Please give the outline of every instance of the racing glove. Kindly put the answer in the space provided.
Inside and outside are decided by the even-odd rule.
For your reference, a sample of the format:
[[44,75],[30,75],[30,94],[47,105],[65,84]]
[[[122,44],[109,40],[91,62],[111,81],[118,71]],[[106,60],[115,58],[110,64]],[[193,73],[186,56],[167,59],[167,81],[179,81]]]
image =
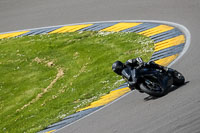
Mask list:
[[128,81],[128,87],[132,90],[134,90],[135,86],[136,86],[137,80],[135,77],[132,81]]

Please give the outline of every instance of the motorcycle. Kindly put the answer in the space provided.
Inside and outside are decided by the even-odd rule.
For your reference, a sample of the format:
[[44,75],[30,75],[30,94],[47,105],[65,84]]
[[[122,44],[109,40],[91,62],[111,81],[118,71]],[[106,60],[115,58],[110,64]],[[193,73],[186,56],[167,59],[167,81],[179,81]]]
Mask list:
[[133,87],[132,84],[134,84],[134,87],[137,91],[138,90],[143,93],[143,92],[155,97],[160,97],[166,94],[171,87],[174,86],[180,86],[184,84],[185,83],[185,79],[183,75],[179,72],[176,70],[169,68],[168,67],[168,71],[161,70],[152,68],[142,68],[138,70],[136,69],[129,70],[125,72],[127,76],[131,77],[132,80],[127,82],[130,88],[132,88]]

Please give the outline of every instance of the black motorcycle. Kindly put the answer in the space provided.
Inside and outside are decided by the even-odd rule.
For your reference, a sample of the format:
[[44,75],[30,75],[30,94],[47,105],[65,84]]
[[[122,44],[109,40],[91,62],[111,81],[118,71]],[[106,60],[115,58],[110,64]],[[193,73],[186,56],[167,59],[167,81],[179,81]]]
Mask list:
[[160,70],[161,69],[147,68],[140,68],[142,69],[137,69],[127,70],[123,72],[130,80],[128,82],[129,87],[131,88],[133,87],[132,85],[134,84],[134,88],[140,91],[148,94],[152,96],[159,97],[165,95],[172,86],[180,86],[184,84],[185,83],[185,79],[183,75],[179,72],[173,69],[169,68],[168,71]]

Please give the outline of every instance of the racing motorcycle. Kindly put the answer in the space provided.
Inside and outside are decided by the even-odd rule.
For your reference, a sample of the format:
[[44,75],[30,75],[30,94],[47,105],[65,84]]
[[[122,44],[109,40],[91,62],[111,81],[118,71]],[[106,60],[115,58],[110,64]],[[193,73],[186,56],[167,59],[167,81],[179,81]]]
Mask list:
[[150,68],[143,68],[139,69],[134,69],[124,72],[127,74],[124,74],[133,80],[130,81],[129,79],[128,84],[131,89],[133,86],[131,85],[134,85],[135,90],[136,89],[143,93],[143,92],[148,94],[152,96],[159,97],[165,95],[172,86],[177,86],[177,87],[182,85],[185,83],[185,79],[183,75],[179,72],[176,70],[170,68],[166,71],[158,69]]

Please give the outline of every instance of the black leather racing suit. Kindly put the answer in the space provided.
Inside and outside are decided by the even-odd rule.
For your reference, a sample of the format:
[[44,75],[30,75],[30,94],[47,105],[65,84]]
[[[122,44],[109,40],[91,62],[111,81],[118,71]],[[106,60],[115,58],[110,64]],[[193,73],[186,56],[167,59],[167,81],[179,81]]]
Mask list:
[[148,62],[147,63],[142,61],[141,58],[137,58],[135,59],[131,59],[129,60],[125,63],[124,64],[125,67],[124,68],[122,71],[122,77],[126,79],[128,82],[128,84],[130,88],[131,89],[133,90],[135,88],[139,90],[140,92],[140,88],[138,84],[136,84],[139,77],[136,76],[139,74],[133,75],[131,75],[131,71],[136,71],[134,72],[140,73],[140,69],[145,67],[146,68],[151,68],[158,69],[162,70],[167,71],[168,68],[163,66],[159,65],[152,61]]

